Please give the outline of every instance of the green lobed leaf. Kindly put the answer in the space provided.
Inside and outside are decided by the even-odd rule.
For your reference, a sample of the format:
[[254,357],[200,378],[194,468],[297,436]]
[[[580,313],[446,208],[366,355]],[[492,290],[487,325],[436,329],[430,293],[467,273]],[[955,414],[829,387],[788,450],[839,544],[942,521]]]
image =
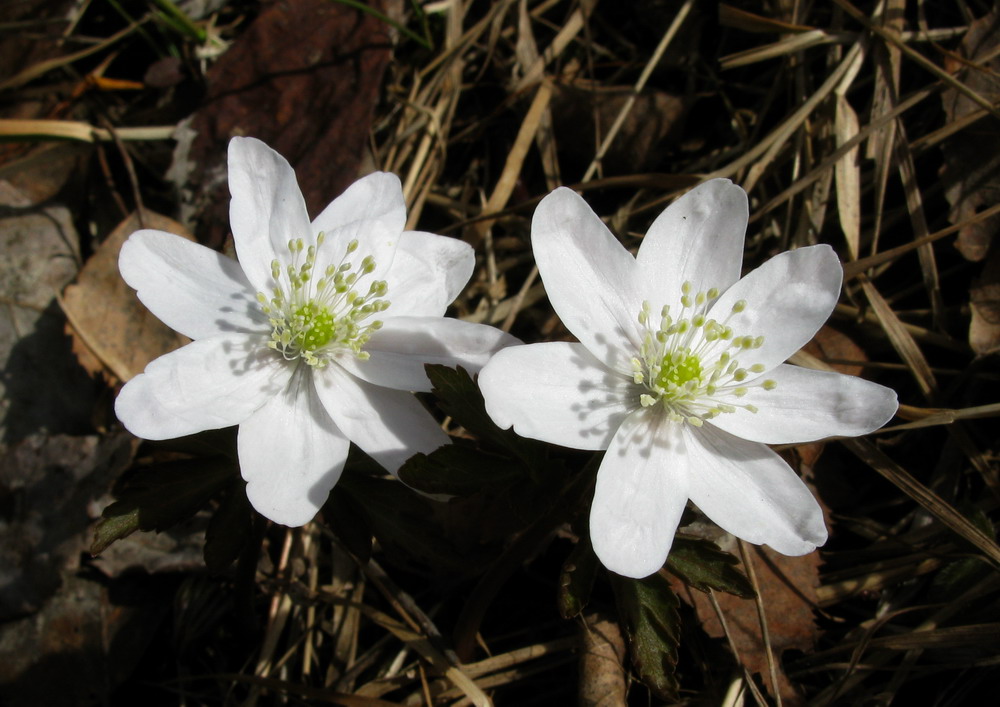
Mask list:
[[564,563],[560,574],[557,601],[560,614],[565,620],[579,615],[588,604],[595,579],[601,567],[600,563],[594,552],[588,534],[583,534]]
[[96,525],[91,554],[99,554],[112,543],[127,536],[136,530],[151,531],[162,531],[194,515],[238,473],[235,464],[229,459],[214,458],[186,460],[153,465],[136,471],[119,494],[119,499],[104,509],[101,521]]
[[710,590],[723,591],[744,598],[753,598],[755,594],[752,584],[738,567],[739,561],[735,556],[722,550],[714,543],[707,540],[680,536],[676,536],[666,563],[667,570],[691,587],[706,593]]
[[437,574],[445,574],[457,578],[476,572],[486,560],[472,552],[461,552],[435,520],[435,502],[420,495],[394,479],[378,478],[348,467],[333,491],[338,494],[346,494],[349,503],[386,550],[395,555],[400,562],[408,563],[415,568],[430,568]]
[[664,577],[658,574],[639,580],[611,574],[621,624],[628,640],[632,662],[642,682],[661,699],[668,701],[677,701],[679,686],[675,673],[680,635],[680,618],[678,612],[679,601]]
[[372,554],[373,533],[366,520],[358,511],[355,501],[349,494],[345,484],[339,483],[333,490],[323,508],[323,519],[325,523],[348,551],[360,562],[367,563]]
[[503,430],[496,426],[487,413],[482,395],[477,384],[462,366],[455,369],[435,364],[425,364],[425,370],[433,386],[432,394],[437,398],[439,407],[457,423],[467,430],[482,443],[491,445],[520,460],[534,474],[543,464],[545,447],[539,442],[520,437],[511,430]]
[[237,477],[232,480],[207,527],[203,552],[206,565],[211,572],[220,573],[230,566],[239,556],[252,532],[252,510],[245,492],[246,484],[241,477]]
[[406,485],[428,494],[442,494],[454,496],[466,496],[496,487],[510,485],[523,475],[521,470],[506,459],[463,445],[461,440],[457,440],[452,444],[443,446],[429,454],[418,453],[409,459],[399,471],[399,477]]

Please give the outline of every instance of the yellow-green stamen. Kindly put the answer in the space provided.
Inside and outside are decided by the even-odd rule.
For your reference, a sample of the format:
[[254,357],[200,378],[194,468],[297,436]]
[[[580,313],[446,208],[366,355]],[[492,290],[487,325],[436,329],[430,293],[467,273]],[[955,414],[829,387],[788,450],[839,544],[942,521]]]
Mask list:
[[674,318],[668,305],[661,308],[659,326],[655,324],[650,304],[644,301],[637,320],[646,331],[637,357],[632,360],[633,382],[642,387],[638,401],[643,407],[662,406],[672,420],[700,427],[704,420],[739,410],[756,413],[756,406],[739,402],[753,387],[769,391],[777,387],[775,380],[755,380],[765,369],[764,365],[756,362],[749,366],[741,366],[738,358],[744,359],[765,343],[763,336],[735,335],[728,323],[733,315],[743,312],[748,304],[743,300],[737,301],[723,322],[708,318],[707,314],[721,293],[717,288],[695,293],[689,281],[681,287],[680,310]]
[[372,334],[383,325],[380,320],[369,320],[371,316],[387,309],[391,303],[385,298],[388,288],[384,280],[370,280],[366,294],[358,287],[374,272],[376,265],[372,256],[365,256],[357,265],[349,259],[358,249],[358,240],[351,240],[339,265],[328,265],[314,281],[317,253],[324,243],[324,234],[320,232],[315,246],[306,247],[301,238],[288,242],[289,263],[272,262],[271,271],[275,284],[271,297],[259,292],[257,297],[263,312],[268,316],[272,331],[268,346],[290,361],[301,359],[311,366],[322,369],[335,356],[348,352],[360,359],[368,359],[368,354],[362,349]]

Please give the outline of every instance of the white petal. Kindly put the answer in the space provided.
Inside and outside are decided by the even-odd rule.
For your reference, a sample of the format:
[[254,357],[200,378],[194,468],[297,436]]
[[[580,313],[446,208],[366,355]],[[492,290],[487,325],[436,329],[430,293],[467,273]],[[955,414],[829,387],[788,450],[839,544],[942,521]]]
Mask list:
[[748,200],[744,190],[725,179],[712,179],[696,187],[671,204],[652,224],[643,240],[636,258],[643,278],[642,292],[656,312],[666,303],[675,312],[680,302],[682,283],[691,281],[694,293],[705,292],[714,287],[723,292],[739,279],[748,214]]
[[[741,279],[721,296],[706,317],[722,322],[726,321],[736,336],[764,337],[763,347],[736,355],[741,366],[747,368],[760,362],[767,371],[783,362],[811,339],[833,311],[839,296],[843,271],[835,252],[827,245],[818,245],[781,253]],[[747,304],[742,313],[732,314],[733,304],[743,299]]]
[[250,502],[257,511],[272,521],[294,527],[303,525],[312,519],[325,502],[331,490],[339,479],[349,451],[349,441],[336,427],[320,402],[312,382],[312,370],[301,366],[283,391],[273,397],[238,428],[238,450],[242,476],[248,483],[246,491]]
[[599,469],[590,517],[590,535],[596,555],[607,568],[623,576],[641,578],[656,572],[665,562],[688,497],[689,464],[685,457],[684,443],[677,424],[668,422],[663,415],[650,409],[642,409],[629,416],[615,435]]
[[353,223],[380,220],[390,229],[398,233],[402,231],[406,218],[406,208],[399,179],[395,174],[383,172],[375,172],[356,181],[322,211],[311,224],[315,233],[333,231]]
[[388,284],[388,298],[392,304],[383,316],[387,318],[402,316],[442,316],[468,282],[474,270],[475,258],[473,249],[466,243],[457,239],[428,233],[408,231],[402,233],[391,267],[385,278]]
[[826,542],[827,534],[820,506],[804,483],[776,453],[762,444],[740,439],[707,425],[699,429],[685,425],[686,446],[690,468],[690,498],[709,518],[726,531],[754,544],[766,544],[785,555],[804,555]]
[[356,240],[359,246],[347,259],[356,266],[354,271],[365,257],[372,257],[376,269],[359,284],[358,289],[364,292],[373,280],[386,279],[401,241],[402,230],[405,224],[405,205],[399,180],[393,173],[377,172],[357,180],[323,210],[310,227],[314,234],[324,233],[324,245],[318,250],[316,260],[316,273],[321,274],[331,265],[339,267],[349,244]]
[[228,154],[230,201],[230,222],[240,263],[255,290],[270,293],[272,288],[271,263],[276,258],[284,260],[288,254],[288,241],[302,238],[308,244],[313,243],[315,235],[310,226],[305,204],[292,168],[282,156],[257,139],[237,137],[230,141]]
[[265,337],[228,334],[198,340],[151,362],[144,372],[127,383],[118,395],[115,405],[116,414],[128,430],[139,437],[156,440],[173,438],[205,430],[221,428],[241,423],[281,390],[291,373],[291,367],[265,346]]
[[884,425],[894,414],[898,406],[896,393],[891,389],[857,377],[782,364],[759,378],[757,384],[766,379],[774,380],[778,387],[769,391],[758,385],[748,385],[748,393],[738,400],[740,404],[750,404],[758,408],[755,414],[739,408],[733,413],[720,415],[709,422],[722,430],[751,441],[773,444],[805,442],[832,436],[848,437],[866,434]]
[[450,440],[430,414],[411,393],[378,387],[357,379],[335,365],[331,365],[314,377],[320,399],[336,425],[348,438],[392,474],[396,474],[406,459],[419,452],[430,453]]
[[513,428],[519,435],[571,448],[593,450],[607,449],[615,433],[637,401],[633,380],[608,369],[581,344],[557,342],[511,347],[498,352],[481,371],[478,381],[490,417],[501,428]]
[[137,291],[137,296],[152,313],[173,329],[194,340],[226,332],[264,331],[268,325],[266,317],[260,312],[254,291],[237,262],[205,247],[173,234],[152,230],[141,230],[131,235],[120,250],[119,266],[123,279]]
[[567,328],[599,359],[609,367],[624,373],[631,373],[631,359],[641,342],[638,320],[641,304],[637,288],[638,269],[633,257],[615,238],[582,198],[568,188],[560,187],[539,202],[532,221],[532,243],[535,259],[551,304]]
[[426,363],[445,365],[451,367],[463,366],[470,374],[478,373],[494,353],[503,348],[521,343],[518,339],[494,327],[441,317],[400,317],[386,320],[382,328],[374,333],[364,349],[371,357],[364,362],[349,354],[338,362],[343,368],[363,380],[380,386],[409,391],[429,391],[432,387],[424,369]]

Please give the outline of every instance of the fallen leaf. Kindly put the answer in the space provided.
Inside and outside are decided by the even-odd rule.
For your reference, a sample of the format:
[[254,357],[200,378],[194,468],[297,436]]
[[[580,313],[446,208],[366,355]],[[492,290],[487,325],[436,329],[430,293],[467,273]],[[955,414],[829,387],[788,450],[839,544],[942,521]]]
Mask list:
[[[778,667],[778,687],[783,703],[790,706],[802,704],[802,699],[781,669],[781,654],[788,649],[811,652],[819,635],[812,609],[817,600],[818,570],[821,561],[817,551],[801,557],[787,557],[768,548],[751,546],[751,555],[766,616],[771,648]],[[729,635],[739,654],[739,660],[751,674],[760,673],[765,684],[770,687],[769,669],[755,601],[717,592],[715,596],[725,618]],[[704,629],[710,636],[721,638],[726,635],[708,596],[698,591],[693,591],[674,581],[674,586],[681,598],[693,606]]]
[[[995,128],[995,120],[988,117],[969,126],[950,137],[942,146],[944,161],[942,180],[945,186],[945,195],[950,205],[949,220],[954,224],[961,223],[1000,200],[1000,137]],[[960,54],[982,68],[968,68],[958,77],[969,87],[994,104],[1000,97],[1000,58],[996,57],[1000,34],[1000,13],[994,10],[971,23],[959,47]],[[956,246],[965,258],[972,261],[983,261],[1000,225],[999,215],[959,229]],[[952,123],[980,109],[975,102],[954,88],[942,92],[941,98],[947,122]],[[954,71],[962,67],[958,61],[946,59],[946,69]]]
[[1000,246],[994,243],[978,277],[974,279],[970,292],[971,317],[969,333],[969,343],[977,354],[984,355],[1000,350]]
[[140,303],[134,292],[123,280],[118,269],[118,254],[125,240],[134,232],[143,227],[166,231],[192,239],[180,224],[147,210],[141,226],[137,214],[132,214],[113,231],[83,267],[75,284],[66,287],[60,302],[68,321],[67,329],[74,341],[74,350],[82,366],[92,375],[103,375],[111,385],[128,380],[142,371],[150,361],[185,344],[187,339],[163,324]]
[[188,207],[199,219],[198,239],[215,247],[222,246],[228,232],[229,194],[225,184],[226,145],[231,137],[241,135],[258,137],[284,156],[295,169],[309,212],[314,215],[357,178],[362,156],[368,142],[373,113],[380,94],[383,73],[391,55],[388,25],[371,16],[330,0],[300,0],[294,3],[272,3],[264,5],[255,21],[207,72],[208,94],[202,108],[195,113],[188,126],[189,140],[179,142],[170,176],[184,193],[192,194],[195,201]]
[[625,643],[619,626],[613,619],[602,614],[586,613],[580,625],[579,692],[578,704],[587,707],[624,707],[626,703],[626,673],[623,665],[625,657]]

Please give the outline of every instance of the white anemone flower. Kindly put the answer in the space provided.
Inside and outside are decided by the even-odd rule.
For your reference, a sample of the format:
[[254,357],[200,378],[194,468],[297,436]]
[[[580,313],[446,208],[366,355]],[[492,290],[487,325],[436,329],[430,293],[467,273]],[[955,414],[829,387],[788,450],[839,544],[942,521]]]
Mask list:
[[411,392],[431,389],[423,364],[461,365],[477,372],[494,351],[518,341],[495,328],[444,318],[445,310],[466,284],[474,269],[473,249],[457,239],[405,230],[405,206],[398,177],[378,172],[355,182],[311,223],[292,168],[280,155],[255,138],[234,138],[229,145],[230,218],[239,262],[177,236],[152,229],[135,232],[123,246],[119,261],[121,274],[155,316],[194,342],[153,361],[121,390],[115,405],[119,420],[137,436],[155,441],[238,424],[238,454],[251,505],[270,520],[294,527],[312,520],[342,473],[351,440],[392,474],[415,452],[430,453],[449,439]]
[[552,306],[580,343],[542,343],[501,350],[483,369],[478,380],[493,421],[524,436],[572,448],[606,451],[600,466],[590,518],[591,540],[601,563],[618,574],[638,578],[657,572],[665,561],[688,498],[721,528],[751,543],[766,544],[785,555],[805,555],[826,541],[827,534],[820,506],[794,471],[765,444],[806,442],[826,437],[862,435],[883,425],[898,408],[894,391],[855,377],[800,368],[783,363],[814,335],[836,306],[843,270],[833,250],[824,244],[781,253],[740,280],[748,206],[745,191],[724,179],[707,181],[672,204],[653,222],[635,258],[618,242],[583,200],[569,189],[559,188],[540,202],[531,224],[534,256]]

